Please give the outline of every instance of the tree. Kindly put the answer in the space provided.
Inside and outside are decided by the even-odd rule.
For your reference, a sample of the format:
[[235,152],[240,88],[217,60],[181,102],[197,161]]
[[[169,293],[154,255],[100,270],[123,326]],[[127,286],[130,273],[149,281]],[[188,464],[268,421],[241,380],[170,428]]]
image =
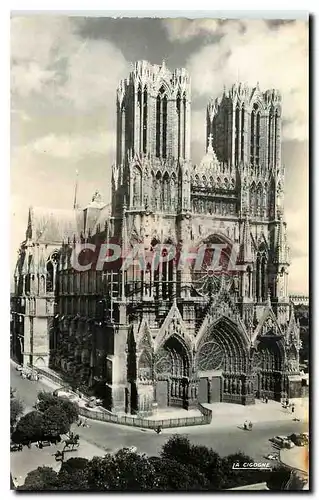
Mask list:
[[42,439],[43,435],[44,424],[43,417],[41,413],[37,411],[32,411],[21,417],[21,418],[17,424],[16,428],[12,435],[12,441],[16,443],[21,443],[25,444],[30,442],[34,442]]
[[49,392],[43,391],[42,391],[38,393],[38,400],[36,404],[36,409],[41,412],[45,412],[48,408],[52,406],[56,406],[58,403],[58,397]]
[[77,404],[75,403],[62,398],[59,398],[59,405],[61,409],[66,415],[69,422],[69,424],[71,424],[77,421],[79,416],[79,408]]
[[10,403],[10,426],[12,430],[16,424],[19,417],[23,414],[24,410],[24,406],[22,402],[19,399],[15,398],[11,398]]
[[71,458],[65,462],[63,462],[59,473],[59,489],[64,490],[82,491],[88,489],[88,465],[89,461],[87,459],[79,457],[74,457],[76,458]]
[[104,457],[95,457],[88,463],[88,488],[93,490],[104,491],[145,491],[158,490],[159,481],[154,467],[147,456],[134,453],[127,449],[123,449],[118,451],[115,455],[108,454]]
[[43,427],[45,431],[46,436],[55,437],[61,434],[66,434],[70,428],[70,424],[67,416],[64,412],[59,405],[55,406],[50,406],[43,414]]
[[227,456],[222,459],[222,468],[224,476],[222,487],[223,489],[227,489],[261,482],[267,482],[269,475],[270,471],[266,470],[237,469],[232,467],[234,464],[239,463],[241,467],[245,463],[254,463],[254,459],[250,457],[239,451],[239,452],[232,454]]
[[159,491],[204,491],[209,489],[209,482],[204,475],[195,466],[183,464],[174,460],[157,457],[151,457],[150,461],[154,467],[158,483],[155,489]]
[[198,470],[209,482],[209,489],[219,489],[223,481],[223,477],[222,460],[218,453],[204,446],[191,445],[187,437],[178,435],[174,435],[166,442],[162,448],[161,457],[167,459],[173,460],[185,465],[186,466],[191,466]]
[[38,401],[36,406],[39,411],[44,412],[51,407],[59,407],[66,415],[70,424],[75,423],[78,419],[79,409],[77,404],[66,399],[50,393],[43,391],[38,394]]
[[278,465],[269,473],[267,481],[267,485],[270,490],[275,491],[279,491],[284,490],[286,486],[291,477],[291,471],[285,467],[280,465]]
[[59,489],[58,484],[58,475],[52,468],[48,467],[38,467],[37,469],[30,472],[27,476],[23,485],[17,488],[19,490],[32,491],[40,491],[47,490],[45,491],[57,490]]

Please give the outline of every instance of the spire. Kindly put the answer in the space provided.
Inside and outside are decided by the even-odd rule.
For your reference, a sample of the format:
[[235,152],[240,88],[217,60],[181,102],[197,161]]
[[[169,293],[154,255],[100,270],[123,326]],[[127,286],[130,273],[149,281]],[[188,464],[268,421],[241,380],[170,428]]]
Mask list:
[[212,153],[210,154],[214,153],[214,151],[212,143],[213,137],[211,133],[210,133],[208,137],[208,142],[207,153]]
[[78,173],[79,173],[77,169],[76,171],[76,177],[74,193],[74,199],[73,208],[74,210],[78,208],[77,199],[78,183]]

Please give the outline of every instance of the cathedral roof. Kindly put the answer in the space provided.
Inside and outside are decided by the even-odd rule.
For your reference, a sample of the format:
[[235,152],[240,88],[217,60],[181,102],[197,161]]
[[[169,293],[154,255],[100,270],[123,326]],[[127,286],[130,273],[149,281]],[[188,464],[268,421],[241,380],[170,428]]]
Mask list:
[[96,221],[92,234],[95,234],[99,229],[99,231],[103,231],[105,226],[105,223],[109,220],[111,213],[111,204],[107,204],[107,205],[104,204],[103,208],[101,208],[100,212]]
[[29,210],[29,215],[27,233],[27,237],[38,243],[59,243],[68,238],[72,238],[73,235],[79,233],[82,229],[83,219],[82,210],[66,209],[54,209],[39,207],[31,207]]

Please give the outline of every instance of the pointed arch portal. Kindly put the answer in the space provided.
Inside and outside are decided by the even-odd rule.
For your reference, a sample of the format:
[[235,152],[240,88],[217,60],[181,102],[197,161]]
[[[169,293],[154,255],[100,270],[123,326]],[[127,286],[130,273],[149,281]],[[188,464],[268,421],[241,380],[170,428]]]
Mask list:
[[166,341],[157,351],[155,359],[155,371],[157,380],[156,385],[156,398],[157,402],[160,407],[171,406],[177,406],[187,408],[189,399],[189,380],[191,364],[191,359],[190,354],[186,345],[180,337],[176,335],[171,335]]
[[222,317],[213,325],[208,328],[199,345],[196,356],[196,363],[199,379],[199,391],[198,398],[201,403],[209,403],[222,401],[237,402],[241,402],[246,399],[249,394],[249,389],[246,385],[245,375],[248,367],[248,351],[240,331],[236,324],[231,321],[226,317]]

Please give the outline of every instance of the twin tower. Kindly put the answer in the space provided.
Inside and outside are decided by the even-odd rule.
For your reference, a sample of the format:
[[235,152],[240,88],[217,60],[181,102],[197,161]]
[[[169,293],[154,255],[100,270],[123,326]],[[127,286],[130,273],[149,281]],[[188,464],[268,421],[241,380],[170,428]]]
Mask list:
[[[116,200],[114,206],[121,211],[124,204],[128,208],[141,210],[147,209],[172,212],[190,210],[191,206],[190,194],[191,186],[185,189],[190,192],[183,203],[182,184],[193,183],[196,173],[191,164],[190,150],[191,138],[191,86],[190,77],[185,69],[169,70],[164,63],[160,66],[151,64],[146,61],[140,61],[135,64],[128,78],[120,82],[117,92],[117,151],[116,164],[113,170],[113,196]],[[207,119],[206,150],[213,151],[222,170],[226,171],[231,167],[237,170],[235,183],[238,188],[238,174],[248,167],[250,180],[255,178],[256,184],[252,186],[253,196],[258,197],[258,180],[268,178],[271,171],[273,175],[271,180],[272,184],[259,184],[259,198],[266,198],[266,203],[270,202],[270,191],[277,192],[279,199],[283,194],[283,171],[281,165],[281,96],[275,89],[261,92],[258,85],[254,89],[242,84],[236,84],[219,98],[208,103],[207,110]],[[159,184],[164,184],[171,193],[177,193],[174,204],[168,202],[163,194],[155,196]],[[272,216],[276,216],[276,206],[270,211]],[[248,205],[246,211],[251,211]]]

